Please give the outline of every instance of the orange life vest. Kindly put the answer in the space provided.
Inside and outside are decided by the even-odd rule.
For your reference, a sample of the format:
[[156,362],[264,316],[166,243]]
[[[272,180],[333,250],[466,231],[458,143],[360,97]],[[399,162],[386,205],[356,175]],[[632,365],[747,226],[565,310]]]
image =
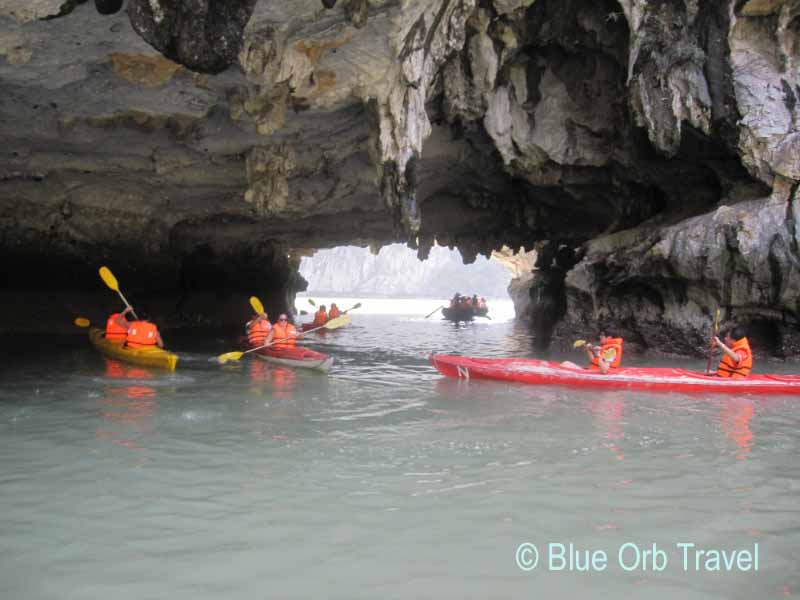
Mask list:
[[157,344],[158,330],[154,324],[146,321],[134,321],[130,323],[127,333],[126,345],[132,348],[155,347]]
[[332,319],[339,317],[341,313],[338,308],[333,308],[329,311],[328,316],[329,320]]
[[313,326],[321,326],[325,324],[328,320],[328,316],[325,310],[320,309],[314,314]]
[[114,313],[108,317],[105,332],[105,338],[109,340],[125,341],[128,333],[128,329],[123,327],[118,324],[117,320],[120,316],[120,313]]
[[274,347],[277,348],[296,346],[296,339],[297,331],[293,324],[287,322],[282,325],[280,321],[273,324],[273,342],[275,342]]
[[605,356],[605,351],[613,349],[616,353],[616,355],[610,366],[612,368],[618,368],[621,362],[623,351],[623,338],[612,338],[606,343],[601,345],[598,356],[593,357],[591,363],[591,367],[599,369],[599,356]]
[[265,318],[252,323],[248,329],[248,342],[253,347],[263,346],[273,326]]
[[744,337],[735,342],[731,348],[736,354],[740,355],[741,358],[738,364],[726,354],[723,355],[718,368],[717,376],[729,378],[743,378],[748,376],[752,370],[753,362],[752,353],[750,348],[748,339]]

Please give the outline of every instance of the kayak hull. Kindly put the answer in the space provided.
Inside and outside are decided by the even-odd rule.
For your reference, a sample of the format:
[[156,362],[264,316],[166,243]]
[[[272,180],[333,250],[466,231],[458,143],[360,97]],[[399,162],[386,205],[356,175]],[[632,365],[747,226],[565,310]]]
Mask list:
[[272,364],[296,368],[302,368],[321,371],[327,373],[333,365],[333,357],[329,355],[323,354],[306,348],[298,347],[279,349],[268,347],[260,350],[256,352],[257,357]]
[[722,378],[677,368],[621,368],[604,375],[598,371],[586,369],[565,367],[558,363],[532,359],[510,358],[476,358],[448,355],[431,355],[430,361],[442,374],[449,377],[467,379],[484,379],[526,383],[537,385],[550,385],[587,388],[640,390],[662,392],[696,392],[800,395],[800,375],[754,375],[741,379]]
[[178,359],[177,355],[157,347],[151,348],[127,348],[120,342],[109,341],[105,338],[104,331],[98,328],[92,327],[89,331],[89,338],[92,344],[104,355],[127,363],[150,367],[159,368],[174,371],[177,365]]

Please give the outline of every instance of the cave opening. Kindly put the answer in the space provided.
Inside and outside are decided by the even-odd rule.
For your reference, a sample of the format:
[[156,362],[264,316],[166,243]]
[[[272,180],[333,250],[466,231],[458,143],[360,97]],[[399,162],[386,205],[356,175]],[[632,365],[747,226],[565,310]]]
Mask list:
[[433,243],[425,260],[420,260],[416,251],[403,244],[398,243],[368,247],[344,246],[304,252],[299,267],[300,276],[307,282],[307,289],[298,295],[295,305],[298,311],[314,312],[313,305],[333,301],[342,309],[357,302],[364,307],[360,312],[409,313],[415,312],[426,313],[425,306],[435,307],[448,302],[457,293],[465,297],[486,298],[493,319],[508,320],[514,316],[509,293],[509,285],[513,277],[511,270],[501,262],[502,257],[490,258],[479,256],[470,264],[464,264],[464,259],[458,250]]

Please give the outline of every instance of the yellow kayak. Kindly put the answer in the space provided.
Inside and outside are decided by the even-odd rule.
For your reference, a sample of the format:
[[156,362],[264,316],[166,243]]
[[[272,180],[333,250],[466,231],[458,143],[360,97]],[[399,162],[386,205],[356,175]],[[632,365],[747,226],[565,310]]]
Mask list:
[[179,356],[157,347],[151,348],[126,348],[119,342],[105,340],[104,331],[98,328],[93,327],[89,329],[90,342],[105,355],[129,363],[145,366],[161,368],[174,371],[178,361]]

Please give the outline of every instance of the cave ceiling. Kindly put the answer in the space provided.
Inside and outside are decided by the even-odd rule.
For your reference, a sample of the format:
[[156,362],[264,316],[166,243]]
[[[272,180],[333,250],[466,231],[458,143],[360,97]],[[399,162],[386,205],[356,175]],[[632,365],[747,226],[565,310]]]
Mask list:
[[778,184],[791,186],[797,176],[797,79],[784,81],[777,102],[788,114],[765,121],[754,116],[751,92],[781,79],[750,71],[737,74],[737,53],[762,51],[776,73],[796,72],[798,8],[791,2],[600,0],[228,0],[126,0],[0,0],[0,244],[9,265],[37,265],[68,281],[64,266],[79,268],[89,255],[167,277],[207,257],[235,269],[271,257],[346,244],[409,243],[423,258],[434,241],[459,248],[467,261],[506,245],[517,248],[548,240],[576,246],[597,237],[651,223],[665,226],[712,211],[724,198],[736,202],[768,196]]

